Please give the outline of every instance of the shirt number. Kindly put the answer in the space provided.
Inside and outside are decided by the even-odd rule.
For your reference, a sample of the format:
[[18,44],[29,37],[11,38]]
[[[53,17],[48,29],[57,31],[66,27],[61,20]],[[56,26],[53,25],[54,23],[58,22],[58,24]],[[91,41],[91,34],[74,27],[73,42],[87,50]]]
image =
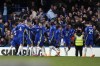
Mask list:
[[19,30],[22,31],[22,28],[20,26]]

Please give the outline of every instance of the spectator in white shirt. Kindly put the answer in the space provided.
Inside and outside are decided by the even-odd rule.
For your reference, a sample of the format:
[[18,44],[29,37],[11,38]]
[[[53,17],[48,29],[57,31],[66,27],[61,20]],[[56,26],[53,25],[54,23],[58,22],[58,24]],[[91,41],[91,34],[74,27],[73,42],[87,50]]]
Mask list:
[[7,22],[7,14],[8,12],[7,5],[8,4],[4,3],[3,12],[3,18],[4,22]]
[[57,15],[53,12],[53,8],[54,8],[52,5],[51,7],[47,13],[46,16],[47,14],[48,19],[50,19],[50,20],[57,17]]
[[31,10],[32,14],[31,13],[30,18],[31,20],[36,18],[37,13],[36,12],[34,9]]

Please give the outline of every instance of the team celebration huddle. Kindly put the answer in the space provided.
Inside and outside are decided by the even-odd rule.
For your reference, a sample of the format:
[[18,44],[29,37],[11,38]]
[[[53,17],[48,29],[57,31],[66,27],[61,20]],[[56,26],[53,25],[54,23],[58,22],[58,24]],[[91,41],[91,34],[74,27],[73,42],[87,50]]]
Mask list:
[[[19,19],[17,23],[13,25],[13,29],[12,30],[10,38],[11,36],[10,44],[12,45],[10,46],[8,52],[7,51],[8,56],[10,52],[14,46],[16,50],[16,55],[19,56],[40,56],[37,54],[41,51],[42,52],[42,56],[51,56],[52,51],[53,49],[56,53],[55,57],[56,56],[60,56],[60,53],[62,53],[60,50],[61,44],[64,43],[63,47],[64,47],[65,56],[69,55],[68,54],[68,50],[69,52],[71,48],[71,46],[75,46],[75,56],[78,56],[78,50],[80,54],[80,56],[85,57],[86,57],[87,47],[90,47],[92,53],[91,56],[92,57],[96,56],[94,55],[92,45],[93,47],[93,33],[94,29],[90,21],[88,21],[84,30],[78,26],[76,30],[72,28],[70,24],[57,24],[57,23],[53,18],[50,22],[46,22],[42,21],[44,20],[43,18],[40,22],[38,19],[33,20],[35,21],[33,23],[32,21],[28,19],[24,20],[25,19]],[[45,48],[45,43],[48,43],[49,46],[49,50],[48,54],[44,51],[46,51]],[[23,48],[25,45],[26,44],[27,46],[26,55],[23,54]],[[84,51],[84,53],[83,55],[82,51]],[[83,49],[84,46],[84,50]],[[30,50],[30,54],[29,52]]]

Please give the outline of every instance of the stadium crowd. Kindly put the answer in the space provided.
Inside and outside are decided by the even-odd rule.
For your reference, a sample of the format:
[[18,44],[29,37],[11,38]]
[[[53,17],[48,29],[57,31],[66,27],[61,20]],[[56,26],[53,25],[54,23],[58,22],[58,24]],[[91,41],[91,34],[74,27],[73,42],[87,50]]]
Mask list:
[[[54,2],[49,1],[51,2],[50,4],[51,6],[41,4],[41,6],[40,7],[35,4],[30,6],[26,6],[19,9],[19,12],[18,9],[14,7],[12,7],[16,4],[13,3],[9,4],[9,2],[3,2],[2,8],[0,5],[1,8],[0,9],[1,13],[0,11],[0,46],[9,46],[10,44],[10,40],[11,40],[10,36],[11,34],[11,30],[12,30],[14,25],[19,23],[19,20],[24,20],[26,24],[27,22],[29,23],[31,22],[32,24],[36,24],[40,22],[41,23],[48,29],[50,28],[52,22],[53,23],[57,25],[58,26],[59,24],[62,28],[63,27],[67,25],[70,25],[70,29],[71,28],[76,31],[79,26],[82,30],[84,32],[85,27],[87,23],[87,22],[91,22],[93,26],[94,30],[94,46],[100,46],[100,24],[99,20],[100,21],[99,13],[100,9],[99,11],[100,2],[95,0],[75,0],[77,1],[71,0],[67,0],[67,2],[64,0],[54,0]],[[45,42],[45,45],[48,46],[48,42]],[[34,0],[32,3],[36,3]],[[49,4],[49,2],[46,3]],[[11,6],[10,6],[11,4],[13,5]],[[18,12],[16,12],[17,10]],[[47,35],[46,37],[48,37]]]

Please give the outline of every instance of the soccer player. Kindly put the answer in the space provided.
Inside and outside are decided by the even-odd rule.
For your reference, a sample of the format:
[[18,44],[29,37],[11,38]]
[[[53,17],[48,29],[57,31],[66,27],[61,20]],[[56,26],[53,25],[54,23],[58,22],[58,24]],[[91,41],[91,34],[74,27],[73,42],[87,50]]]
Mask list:
[[59,55],[60,52],[55,48],[55,39],[56,29],[56,25],[55,27],[54,22],[52,22],[51,25],[49,33],[49,45],[50,43],[49,50],[49,56],[51,56],[51,53],[52,49],[56,51],[57,54],[55,55]]
[[[71,31],[69,27],[69,25],[68,25],[63,29],[62,34],[63,38],[65,43],[64,44],[65,48],[64,46],[65,54],[66,55],[68,55],[68,52],[70,49],[71,44],[70,46],[71,43],[71,35],[72,35]],[[68,51],[66,47],[66,46],[68,46]]]
[[33,45],[32,38],[31,34],[32,36],[31,29],[31,23],[27,24],[29,25],[25,25],[28,27],[28,30],[26,30],[26,38],[27,46],[27,50],[26,54],[28,57],[29,53],[28,55],[29,49],[29,47],[31,47],[30,50],[30,56],[32,56],[34,51],[33,50]]
[[22,56],[23,54],[23,48],[24,40],[24,36],[25,30],[27,30],[28,29],[24,23],[24,20],[21,20],[18,25],[17,24],[16,30],[18,30],[18,37],[20,46],[19,47],[17,54],[19,57],[20,53],[20,51]]
[[40,38],[38,42],[38,45],[36,45],[40,47],[42,52],[42,56],[46,56],[45,48],[44,47],[45,35],[44,35],[46,31],[45,24],[41,23],[39,23],[40,29]]
[[[9,51],[13,49],[11,48],[18,46],[19,43],[18,38],[18,30],[16,30],[16,26],[14,24],[13,27],[11,34],[11,42],[10,43],[11,45],[7,53],[8,54],[11,52]],[[17,53],[17,50],[16,51]]]
[[35,54],[37,55],[38,54],[37,51],[37,47],[39,39],[40,34],[39,33],[40,31],[39,30],[40,26],[39,28],[39,23],[37,21],[35,25],[33,25],[32,31],[34,32],[35,36],[34,42],[35,50]]
[[46,27],[42,25],[44,24],[39,23],[39,25],[35,26],[35,29],[34,29],[36,33],[35,36],[35,43],[34,41],[36,48],[36,53],[38,56],[40,50],[41,51],[42,51],[43,56],[45,56],[46,55],[44,45],[45,36],[44,38],[45,28]]
[[91,57],[94,57],[95,56],[93,50],[92,45],[93,47],[93,30],[94,32],[92,25],[90,21],[89,23],[85,29],[85,40],[86,38],[85,43],[85,48],[84,53],[84,57],[86,57],[87,47],[89,46],[91,50],[92,54]]
[[61,41],[61,26],[57,26],[57,30],[56,30],[54,38],[55,42],[55,48],[58,50],[59,54],[58,52],[57,56],[60,56],[60,49],[59,49]]

